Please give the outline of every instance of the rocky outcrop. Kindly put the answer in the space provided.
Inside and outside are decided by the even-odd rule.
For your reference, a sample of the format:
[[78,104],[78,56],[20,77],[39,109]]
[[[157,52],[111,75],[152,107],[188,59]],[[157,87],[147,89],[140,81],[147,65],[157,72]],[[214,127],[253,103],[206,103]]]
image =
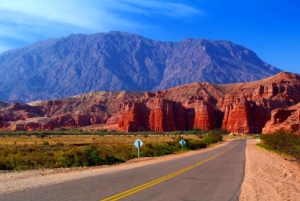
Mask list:
[[124,130],[129,131],[127,132],[134,131],[139,131],[148,130],[149,128],[149,119],[148,119],[150,111],[146,106],[146,105],[140,102],[128,102],[126,103],[121,105],[121,113],[120,119],[117,120],[118,126]]
[[[160,132],[164,131],[187,130],[197,127],[203,130],[212,129],[216,128],[216,126],[221,126],[223,114],[220,110],[216,109],[217,99],[221,98],[223,94],[220,90],[217,85],[206,83],[194,83],[189,85],[185,85],[167,90],[162,91],[158,91],[154,93],[149,92],[145,92],[144,96],[139,100],[139,104],[148,109],[144,116],[149,116],[143,125],[139,125],[140,129],[142,129]],[[120,112],[112,116],[108,121],[110,123],[120,121],[121,128],[128,131],[127,127],[123,124],[125,118],[121,114],[125,114],[132,113],[128,116],[133,116],[134,110],[130,109],[132,103],[126,103],[121,108]]]
[[196,102],[195,111],[195,119],[193,128],[198,128],[202,130],[211,130],[216,128],[216,120],[214,108],[212,105],[202,100]]
[[122,129],[129,132],[129,131],[148,130],[156,132],[160,132],[180,130],[189,130],[193,128],[198,128],[202,130],[208,130],[215,129],[216,127],[215,109],[210,103],[203,100],[197,100],[194,95],[190,97],[188,107],[184,107],[182,103],[169,100],[163,98],[163,93],[157,92],[155,96],[152,94],[150,97],[148,92],[140,102],[128,102],[122,105],[118,122],[118,126]]
[[105,124],[109,118],[114,113],[118,111],[118,105],[123,101],[130,99],[136,100],[144,94],[140,92],[127,92],[123,91],[117,92],[105,91],[103,92],[93,92],[89,94],[80,95],[69,98],[47,101],[39,101],[26,104],[15,103],[7,104],[1,104],[2,108],[0,108],[0,129],[5,130],[51,130],[62,127],[66,128],[75,127],[80,127],[97,124]]
[[271,133],[277,130],[283,129],[286,130],[296,133],[300,134],[300,102],[299,104],[286,108],[274,109],[271,113],[271,117],[269,121],[267,122],[262,131],[262,133]]
[[118,121],[118,126],[124,130],[129,131],[137,131],[148,130],[156,132],[172,131],[177,130],[185,130],[188,126],[186,119],[186,109],[179,103],[161,98],[155,97],[155,98],[136,103],[128,102],[121,106],[121,115]]
[[261,105],[251,100],[249,100],[245,97],[240,98],[235,98],[233,103],[229,104],[226,108],[224,112],[224,117],[222,127],[223,128],[233,133],[237,133],[241,134],[248,133],[261,133],[261,130],[270,117],[270,108],[264,106],[266,105]]
[[272,110],[278,108],[284,108],[300,102],[300,77],[294,74],[288,73],[281,73],[276,76],[256,82],[242,84],[236,89],[226,94],[224,98],[223,106],[225,106],[224,113],[224,117],[222,127],[234,133],[261,133],[263,128],[270,119]]
[[185,110],[180,103],[161,98],[154,98],[152,101],[147,103],[148,108],[150,109],[149,122],[149,128],[151,131],[160,132],[169,131],[180,130],[184,130],[184,129],[187,125],[186,126]]

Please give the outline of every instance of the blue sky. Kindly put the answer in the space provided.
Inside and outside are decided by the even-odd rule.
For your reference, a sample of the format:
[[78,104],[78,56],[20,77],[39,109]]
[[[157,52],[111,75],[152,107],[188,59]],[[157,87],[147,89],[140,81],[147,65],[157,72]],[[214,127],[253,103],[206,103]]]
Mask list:
[[225,0],[176,0],[170,1],[164,0],[50,0],[0,0],[0,53],[10,49],[26,46],[37,41],[63,37],[76,33],[89,34],[112,31],[121,31],[143,35],[148,38],[165,41],[179,41],[185,38],[203,38],[216,40],[225,39],[244,46],[254,51],[264,61],[285,71],[300,73],[300,0],[294,0]]

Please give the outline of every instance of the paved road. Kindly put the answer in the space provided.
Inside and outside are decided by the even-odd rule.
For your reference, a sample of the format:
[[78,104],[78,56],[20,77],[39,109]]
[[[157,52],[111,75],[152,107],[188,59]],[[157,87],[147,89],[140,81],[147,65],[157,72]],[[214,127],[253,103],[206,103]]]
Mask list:
[[[81,179],[73,181],[20,191],[4,195],[0,195],[0,200],[12,200],[16,201],[21,200],[23,201],[28,200],[86,200],[113,200],[155,200],[159,201],[168,200],[179,200],[184,201],[201,200],[208,201],[238,200],[241,190],[241,186],[244,176],[245,154],[246,140],[236,140],[231,142],[224,146],[219,147],[206,152],[200,152],[194,155],[172,160],[118,172]],[[117,197],[110,197],[115,195]]]

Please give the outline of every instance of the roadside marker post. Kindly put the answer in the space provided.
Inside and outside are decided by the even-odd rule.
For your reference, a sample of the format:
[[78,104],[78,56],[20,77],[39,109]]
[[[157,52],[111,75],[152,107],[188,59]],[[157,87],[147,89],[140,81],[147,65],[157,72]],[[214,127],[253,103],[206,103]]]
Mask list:
[[179,143],[182,147],[182,151],[185,143],[186,143],[182,138],[179,142]]
[[140,159],[140,148],[143,144],[143,142],[141,140],[137,139],[134,143],[135,147],[136,146],[138,150],[138,159]]

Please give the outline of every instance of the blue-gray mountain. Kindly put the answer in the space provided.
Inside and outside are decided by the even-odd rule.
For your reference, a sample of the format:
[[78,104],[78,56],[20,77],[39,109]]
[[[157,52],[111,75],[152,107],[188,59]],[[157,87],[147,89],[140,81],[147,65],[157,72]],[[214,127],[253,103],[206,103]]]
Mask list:
[[205,81],[213,83],[229,83],[253,81],[279,73],[280,70],[264,62],[252,51],[242,46],[224,40],[218,41],[199,39],[187,39],[177,42],[165,42],[152,40],[138,35],[119,32],[110,32],[91,35],[73,35],[63,38],[38,42],[26,47],[5,52],[0,55],[0,100],[9,102],[13,101],[22,102],[59,98],[93,91],[106,90],[158,90],[198,81]]

